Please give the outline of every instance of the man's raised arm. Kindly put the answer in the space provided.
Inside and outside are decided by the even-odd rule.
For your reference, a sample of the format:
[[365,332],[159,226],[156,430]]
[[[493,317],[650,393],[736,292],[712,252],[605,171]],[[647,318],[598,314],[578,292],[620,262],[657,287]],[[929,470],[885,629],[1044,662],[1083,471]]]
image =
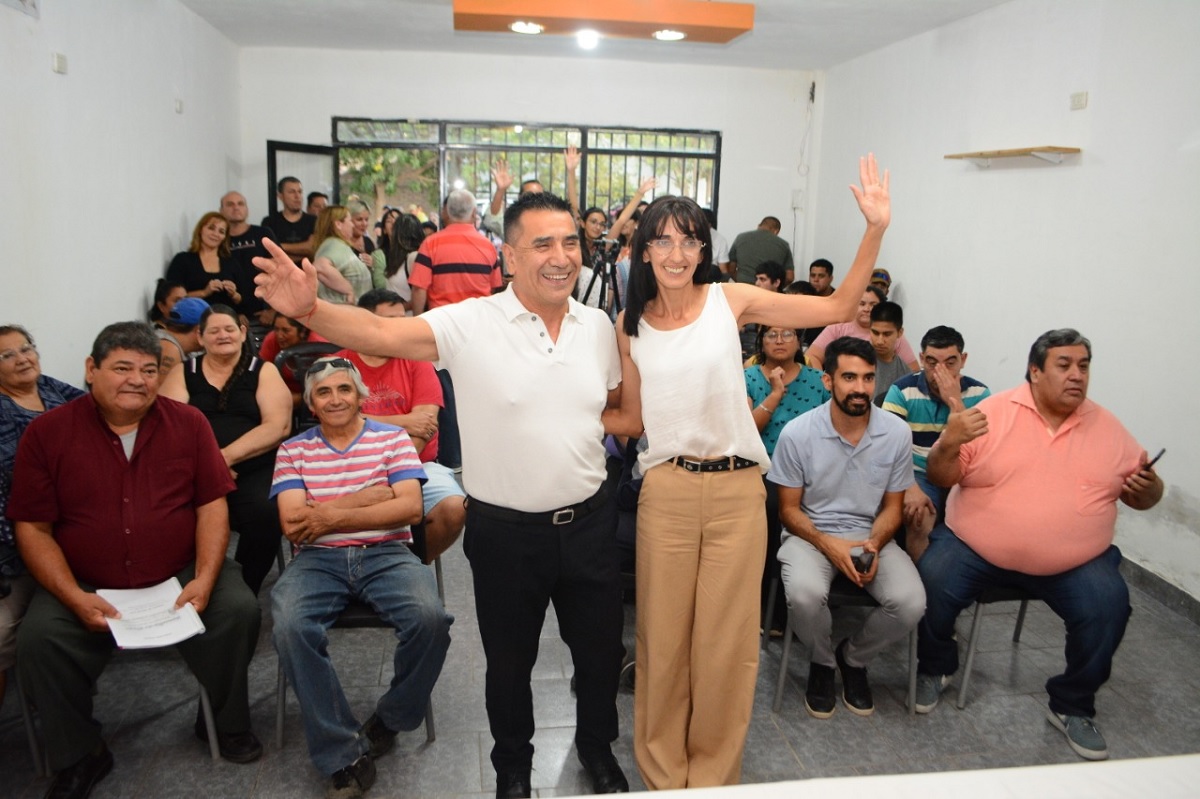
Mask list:
[[432,328],[424,320],[413,318],[385,318],[353,306],[332,304],[317,298],[317,271],[306,258],[298,268],[284,250],[271,240],[265,238],[262,243],[272,257],[254,257],[253,262],[260,272],[255,278],[255,295],[279,312],[298,321],[327,339],[346,348],[377,355],[431,361],[438,360],[438,351]]

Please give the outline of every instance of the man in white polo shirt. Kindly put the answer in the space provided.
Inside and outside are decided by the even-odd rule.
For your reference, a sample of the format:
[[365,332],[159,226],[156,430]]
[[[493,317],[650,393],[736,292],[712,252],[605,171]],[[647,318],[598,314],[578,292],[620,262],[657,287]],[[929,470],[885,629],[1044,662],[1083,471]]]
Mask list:
[[316,273],[307,262],[297,271],[284,252],[268,243],[272,259],[258,259],[258,295],[280,311],[348,348],[387,356],[436,361],[451,372],[459,399],[458,415],[463,439],[463,480],[469,498],[464,549],[472,565],[479,625],[487,660],[486,695],[499,797],[530,796],[534,728],[530,680],[547,605],[553,600],[561,634],[572,653],[576,675],[578,755],[597,793],[626,792],[629,786],[610,749],[618,733],[615,700],[623,648],[614,505],[604,496],[605,466],[601,413],[619,401],[620,368],[611,321],[602,311],[584,307],[570,297],[581,265],[579,236],[566,201],[545,193],[524,195],[506,210],[504,256],[514,279],[508,291],[435,309],[419,317],[389,318],[316,300]]

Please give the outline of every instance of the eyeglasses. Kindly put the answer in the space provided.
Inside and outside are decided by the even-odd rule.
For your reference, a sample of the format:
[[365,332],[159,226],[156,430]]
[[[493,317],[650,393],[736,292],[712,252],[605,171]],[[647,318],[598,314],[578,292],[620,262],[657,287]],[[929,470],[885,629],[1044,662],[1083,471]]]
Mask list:
[[20,356],[32,356],[37,354],[37,349],[34,344],[30,343],[17,348],[0,352],[0,363],[7,363],[15,359]]
[[790,341],[796,338],[795,332],[790,330],[783,331],[775,331],[769,332],[764,335],[764,340],[777,341]]
[[319,360],[309,367],[306,373],[307,376],[317,375],[327,369],[348,369],[357,372],[356,368],[352,362],[344,358],[332,358]]
[[704,247],[704,243],[697,239],[693,238],[686,238],[679,242],[676,242],[669,238],[659,238],[648,241],[649,247],[660,254],[665,255],[670,254],[678,244],[685,254],[696,254]]

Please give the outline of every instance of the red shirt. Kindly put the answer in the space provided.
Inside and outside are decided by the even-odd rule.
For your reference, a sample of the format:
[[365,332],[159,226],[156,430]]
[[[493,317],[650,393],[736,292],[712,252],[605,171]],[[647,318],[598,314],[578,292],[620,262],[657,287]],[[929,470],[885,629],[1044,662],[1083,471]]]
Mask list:
[[[441,385],[432,364],[428,362],[394,358],[377,367],[366,364],[358,353],[351,350],[343,350],[336,355],[349,359],[357,367],[370,394],[361,404],[360,411],[364,414],[374,416],[408,415],[416,405],[435,405],[439,408],[445,407]],[[438,454],[438,433],[434,433],[420,453],[420,461],[425,462],[435,461]]]
[[[281,351],[275,331],[271,330],[263,339],[258,355],[260,359],[266,362],[274,363],[276,358]],[[293,374],[291,369],[285,366],[279,370],[285,382],[293,393],[302,393],[303,387],[303,376],[298,377]],[[310,331],[307,339],[301,341],[300,343],[324,343],[328,340],[314,332]]]
[[427,290],[427,309],[459,302],[467,298],[488,296],[504,284],[495,247],[469,223],[454,223],[425,239],[421,244],[409,276],[410,286]]
[[100,588],[137,588],[156,584],[177,573],[196,558],[196,508],[225,496],[235,488],[208,421],[196,408],[159,396],[139,425],[131,459],[126,458],[120,438],[107,426],[90,394],[41,415],[30,424],[18,448],[8,512],[13,521],[52,523],[54,535],[76,580]]

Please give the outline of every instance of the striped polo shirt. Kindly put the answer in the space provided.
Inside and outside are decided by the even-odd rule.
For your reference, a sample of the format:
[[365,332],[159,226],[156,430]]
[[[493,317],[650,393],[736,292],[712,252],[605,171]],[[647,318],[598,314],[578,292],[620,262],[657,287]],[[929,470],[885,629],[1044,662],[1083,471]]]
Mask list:
[[409,285],[427,291],[427,309],[456,303],[468,298],[488,296],[504,284],[496,250],[491,241],[479,233],[469,223],[454,223],[425,239],[421,244],[409,275]]
[[[338,450],[325,439],[318,425],[285,441],[278,449],[270,494],[272,498],[291,488],[305,490],[308,501],[327,502],[372,486],[393,485],[401,480],[416,479],[424,484],[426,475],[409,437],[401,428],[367,419],[357,438],[343,450]],[[413,538],[408,525],[391,528],[356,530],[352,529],[338,530],[321,537],[316,547],[359,546],[394,540],[410,543]]]
[[[882,406],[886,410],[904,419],[912,430],[914,467],[916,471],[924,472],[929,451],[946,425],[950,411],[948,405],[931,397],[925,371],[907,375],[895,381],[889,389]],[[990,391],[983,383],[966,376],[959,376],[964,407],[970,408],[989,395]]]

